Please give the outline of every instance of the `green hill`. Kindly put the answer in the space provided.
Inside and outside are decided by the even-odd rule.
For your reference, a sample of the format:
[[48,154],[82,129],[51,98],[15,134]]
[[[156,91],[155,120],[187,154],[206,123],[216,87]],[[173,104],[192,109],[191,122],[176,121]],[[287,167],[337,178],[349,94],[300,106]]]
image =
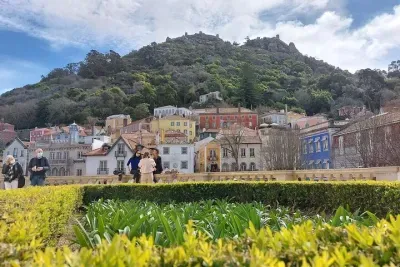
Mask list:
[[336,114],[335,109],[343,105],[364,105],[376,111],[385,100],[397,97],[400,88],[395,77],[390,81],[385,78],[383,73],[368,69],[360,71],[354,75],[314,58],[302,55],[292,43],[286,44],[277,37],[248,40],[242,45],[225,41],[216,36],[199,33],[173,39],[169,38],[161,44],[154,43],[121,57],[118,53],[111,51],[104,54],[94,50],[90,51],[82,62],[69,64],[65,67],[55,69],[41,79],[38,83],[18,88],[3,94],[0,98],[0,112],[6,121],[14,124],[19,128],[25,128],[71,122],[84,123],[87,117],[104,118],[109,115],[120,113],[130,114],[136,120],[149,114],[154,107],[166,105],[199,106],[197,102],[199,95],[214,91],[220,91],[225,101],[222,105],[240,105],[248,107],[265,106],[280,109],[286,104],[295,111],[305,111],[309,114],[322,112]]

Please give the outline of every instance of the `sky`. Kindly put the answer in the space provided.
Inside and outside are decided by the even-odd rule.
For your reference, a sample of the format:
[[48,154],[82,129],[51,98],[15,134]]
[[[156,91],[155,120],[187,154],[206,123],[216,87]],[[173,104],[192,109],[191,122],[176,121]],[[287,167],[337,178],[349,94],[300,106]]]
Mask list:
[[323,60],[333,65],[352,72],[364,68],[373,68],[386,69],[391,61],[400,59],[400,0],[200,0],[18,0],[0,0],[0,93],[28,84],[36,83],[53,68],[62,67],[69,63],[82,61],[89,50],[94,49],[103,52],[113,49],[122,55],[153,42],[163,42],[166,38],[182,36],[185,32],[192,34],[201,31],[208,34],[217,34],[225,40],[242,43],[246,37],[271,37],[279,34],[281,39],[288,43],[293,41],[301,53]]

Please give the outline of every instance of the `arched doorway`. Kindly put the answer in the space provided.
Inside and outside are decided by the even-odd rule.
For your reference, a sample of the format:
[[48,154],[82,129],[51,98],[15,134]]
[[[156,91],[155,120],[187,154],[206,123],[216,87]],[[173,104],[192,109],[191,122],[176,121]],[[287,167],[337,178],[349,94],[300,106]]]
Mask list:
[[65,168],[61,167],[59,171],[59,176],[65,176]]
[[58,172],[57,168],[53,168],[51,172],[51,175],[54,176],[58,176]]
[[246,171],[246,166],[247,168],[246,163],[242,162],[240,165],[240,171]]
[[256,169],[256,164],[253,162],[251,162],[250,165],[250,171],[255,171]]
[[234,171],[232,172],[237,171],[237,164],[236,163],[232,163],[231,166],[231,171]]

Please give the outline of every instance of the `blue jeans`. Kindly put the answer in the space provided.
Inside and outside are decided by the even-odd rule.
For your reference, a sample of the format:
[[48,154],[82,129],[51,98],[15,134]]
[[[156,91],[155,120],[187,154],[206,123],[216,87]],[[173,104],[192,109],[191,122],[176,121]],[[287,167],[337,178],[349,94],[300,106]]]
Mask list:
[[45,177],[43,176],[32,175],[31,178],[31,186],[43,186],[44,184]]

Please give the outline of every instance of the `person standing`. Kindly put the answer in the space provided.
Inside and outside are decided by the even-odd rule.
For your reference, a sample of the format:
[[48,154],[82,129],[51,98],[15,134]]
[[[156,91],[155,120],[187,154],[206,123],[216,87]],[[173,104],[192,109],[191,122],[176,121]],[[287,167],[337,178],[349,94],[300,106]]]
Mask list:
[[161,157],[159,155],[159,150],[155,148],[151,150],[153,151],[152,152],[153,160],[154,160],[156,165],[155,169],[153,173],[153,182],[156,183],[158,182],[157,177],[157,175],[161,174],[163,172],[162,161]]
[[50,168],[47,158],[43,157],[43,150],[39,148],[35,151],[36,155],[35,157],[31,159],[29,163],[28,168],[31,173],[30,177],[31,185],[34,186],[40,186],[44,185],[44,182],[46,177],[46,173]]
[[129,170],[133,177],[134,182],[139,183],[140,183],[141,176],[139,168],[139,163],[141,159],[141,155],[140,151],[136,150],[134,155],[130,158],[127,164]]
[[141,174],[141,178],[142,178],[144,183],[151,183],[153,180],[153,172],[155,168],[156,164],[152,158],[150,158],[149,152],[145,152],[142,159],[140,161],[138,165],[138,166],[140,169]]
[[13,189],[17,189],[19,180],[20,179],[24,178],[22,166],[18,163],[12,155],[8,155],[6,158],[6,161],[4,165],[3,164],[2,174],[4,174],[4,179],[5,189],[8,190]]

